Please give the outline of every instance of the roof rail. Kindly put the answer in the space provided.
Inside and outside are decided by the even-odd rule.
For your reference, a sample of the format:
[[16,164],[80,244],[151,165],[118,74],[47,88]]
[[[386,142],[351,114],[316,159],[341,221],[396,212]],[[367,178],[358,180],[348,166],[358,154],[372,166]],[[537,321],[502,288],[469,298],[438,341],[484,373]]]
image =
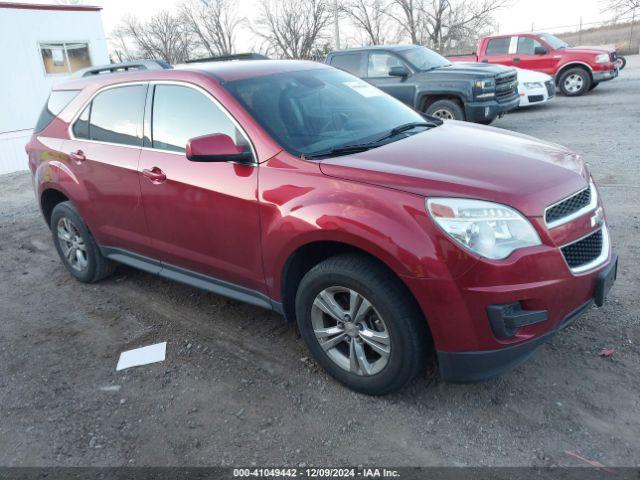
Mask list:
[[269,57],[261,54],[255,53],[241,53],[239,54],[234,54],[219,56],[209,57],[198,59],[194,59],[185,61],[185,63],[212,62],[224,61],[241,60],[269,60]]
[[87,77],[95,75],[124,72],[132,70],[149,70],[172,69],[173,67],[169,64],[161,60],[141,60],[129,62],[108,64],[99,66],[94,66],[79,70],[74,73],[72,77]]

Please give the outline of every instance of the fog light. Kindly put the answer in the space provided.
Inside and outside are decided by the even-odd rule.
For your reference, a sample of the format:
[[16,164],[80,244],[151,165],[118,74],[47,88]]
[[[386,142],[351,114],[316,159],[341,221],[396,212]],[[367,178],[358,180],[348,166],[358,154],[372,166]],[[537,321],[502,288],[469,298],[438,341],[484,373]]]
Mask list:
[[485,117],[488,117],[490,113],[490,107],[485,107]]

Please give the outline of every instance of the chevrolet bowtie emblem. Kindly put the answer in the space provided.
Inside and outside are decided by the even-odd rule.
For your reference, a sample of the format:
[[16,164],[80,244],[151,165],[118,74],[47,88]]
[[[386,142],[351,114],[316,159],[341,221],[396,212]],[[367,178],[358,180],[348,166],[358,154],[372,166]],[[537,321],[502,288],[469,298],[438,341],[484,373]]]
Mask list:
[[600,226],[604,225],[604,213],[602,207],[598,207],[595,211],[593,216],[591,218],[591,227]]

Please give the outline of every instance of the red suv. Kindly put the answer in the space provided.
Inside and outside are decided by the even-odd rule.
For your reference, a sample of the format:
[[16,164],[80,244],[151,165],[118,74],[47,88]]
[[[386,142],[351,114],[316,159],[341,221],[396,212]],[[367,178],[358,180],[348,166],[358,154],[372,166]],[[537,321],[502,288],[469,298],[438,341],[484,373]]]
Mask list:
[[616,276],[617,257],[612,254],[601,198],[581,157],[557,145],[487,127],[424,116],[358,78],[318,63],[290,61],[248,61],[103,75],[75,80],[55,87],[27,148],[37,199],[63,263],[76,280],[93,283],[106,277],[121,263],[278,312],[298,324],[303,339],[318,362],[339,381],[360,392],[383,395],[401,388],[421,371],[429,354],[436,353],[442,378],[452,381],[475,381],[500,374],[517,365],[594,303],[600,306]]

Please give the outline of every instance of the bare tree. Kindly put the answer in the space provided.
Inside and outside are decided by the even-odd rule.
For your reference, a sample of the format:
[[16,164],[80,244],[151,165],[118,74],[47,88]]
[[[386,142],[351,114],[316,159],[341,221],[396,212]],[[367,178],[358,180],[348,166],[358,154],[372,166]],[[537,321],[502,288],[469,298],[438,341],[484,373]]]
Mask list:
[[383,44],[394,39],[393,30],[388,12],[389,5],[386,0],[351,0],[343,6],[342,10],[358,32],[363,36],[364,43],[374,45],[378,45]]
[[624,16],[630,13],[635,13],[637,9],[640,9],[640,0],[603,0],[602,2],[605,7],[605,11],[610,11],[616,15],[614,16],[620,17]]
[[282,58],[297,59],[309,59],[317,57],[320,50],[325,47],[326,31],[332,19],[332,13],[327,0],[262,0],[258,19],[253,29],[256,34],[265,40],[269,51]]
[[179,7],[186,26],[195,37],[200,45],[210,56],[229,55],[235,53],[235,40],[238,29],[246,19],[238,15],[237,3],[232,0],[188,0]]
[[509,0],[393,0],[393,8],[389,14],[400,26],[410,41],[416,44],[427,45],[437,50],[441,50],[455,43],[466,43],[473,42],[491,25],[493,13],[507,5]]
[[[133,46],[136,56],[163,60],[169,63],[179,63],[188,60],[193,52],[196,45],[189,30],[184,23],[181,16],[173,15],[166,11],[162,11],[151,17],[148,21],[142,22],[133,16],[125,17],[116,31],[122,45],[128,45],[124,42],[130,42]],[[124,50],[130,53],[132,49]]]
[[113,55],[116,61],[120,63],[134,60],[141,57],[137,52],[133,51],[131,42],[125,30],[122,26],[120,26],[113,30],[109,38]]

